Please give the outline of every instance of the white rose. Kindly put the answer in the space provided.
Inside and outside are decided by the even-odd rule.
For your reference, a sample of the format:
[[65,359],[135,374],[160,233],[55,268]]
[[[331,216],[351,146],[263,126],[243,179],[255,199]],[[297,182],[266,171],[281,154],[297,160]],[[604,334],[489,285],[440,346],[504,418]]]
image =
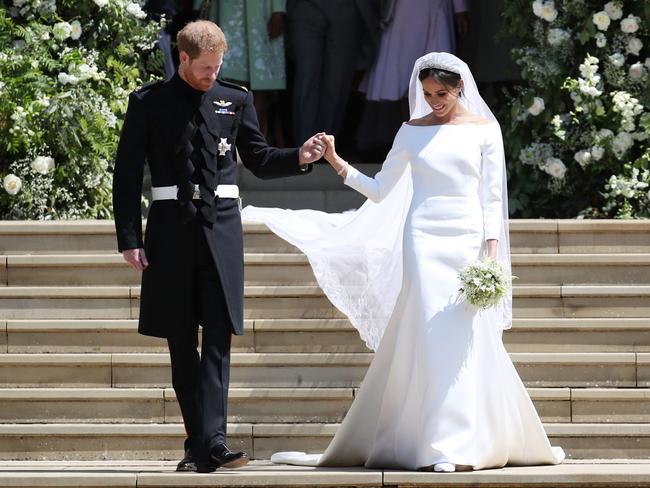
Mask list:
[[612,130],[605,128],[602,129],[598,131],[598,136],[602,139],[607,139],[613,137],[613,135],[614,135]]
[[8,174],[3,180],[3,185],[6,192],[10,195],[16,195],[20,190],[22,186],[22,182],[21,182],[20,178],[13,174]]
[[542,8],[543,4],[540,0],[535,0],[532,5],[533,11],[535,16],[541,17]]
[[648,139],[648,137],[649,137],[647,132],[636,132],[631,134],[632,138],[637,141],[644,141]]
[[602,146],[594,145],[591,149],[591,158],[597,161],[601,159],[602,159],[605,150]]
[[622,17],[623,13],[621,6],[616,2],[609,2],[604,6],[604,10],[610,18],[612,20],[617,20]]
[[607,38],[606,37],[602,32],[598,32],[595,36],[596,43],[597,47],[601,48],[606,46],[607,42]]
[[46,31],[41,34],[41,40],[48,40],[50,39],[50,35],[49,32]]
[[584,150],[582,150],[575,153],[574,158],[580,165],[580,166],[584,167],[589,164],[590,161],[592,156],[590,151]]
[[609,56],[610,62],[616,67],[622,67],[625,62],[625,56],[621,53],[616,53]]
[[616,136],[612,142],[612,149],[617,156],[619,157],[626,153],[631,146],[633,145],[634,141],[632,137],[629,133],[625,132],[619,132]]
[[98,7],[102,8],[108,4],[109,2],[109,0],[93,0],[94,2]]
[[548,158],[545,163],[544,168],[543,166],[544,171],[555,178],[560,179],[564,178],[567,168],[561,160],[557,158]]
[[627,46],[627,52],[638,56],[643,46],[643,44],[641,40],[635,37],[633,37],[629,39]]
[[55,162],[53,158],[48,156],[39,156],[33,160],[31,164],[31,168],[36,172],[44,175],[51,171],[55,166]]
[[545,108],[545,103],[543,99],[539,97],[534,97],[533,103],[529,108],[528,106],[528,111],[531,115],[536,116],[540,114]]
[[609,15],[605,11],[601,11],[593,14],[592,20],[594,24],[599,30],[603,31],[607,30],[611,22]]
[[70,24],[66,22],[58,22],[53,27],[53,34],[56,39],[61,41],[66,39],[70,36],[72,28]]
[[547,39],[548,43],[553,46],[556,46],[569,39],[570,37],[568,33],[562,29],[558,28],[553,28],[548,31]]
[[553,22],[557,17],[558,13],[554,6],[554,1],[548,1],[550,2],[545,2],[541,9],[541,18],[549,22]]
[[136,17],[137,18],[142,19],[146,17],[146,13],[142,10],[139,4],[135,3],[131,3],[127,5],[126,9],[128,13]]
[[76,40],[78,40],[81,36],[82,32],[82,28],[80,23],[77,19],[70,24],[71,26],[71,30],[70,35],[71,39]]
[[629,34],[634,33],[639,29],[639,23],[640,19],[634,15],[630,14],[627,18],[621,21],[621,30],[625,33]]
[[638,62],[630,66],[629,71],[629,75],[631,79],[635,80],[639,80],[643,78],[645,74],[645,68],[642,63]]

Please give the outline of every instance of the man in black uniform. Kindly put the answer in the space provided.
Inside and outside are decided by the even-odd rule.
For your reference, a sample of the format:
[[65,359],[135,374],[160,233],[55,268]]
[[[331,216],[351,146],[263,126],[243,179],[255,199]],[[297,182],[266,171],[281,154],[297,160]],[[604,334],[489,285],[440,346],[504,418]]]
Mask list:
[[[227,403],[231,334],[243,335],[243,241],[236,176],[236,149],[240,152],[244,165],[260,178],[273,178],[307,173],[323,153],[324,146],[319,134],[312,137],[299,149],[280,149],[269,147],[259,129],[251,93],[241,87],[216,79],[227,45],[223,33],[216,24],[206,21],[189,23],[177,34],[181,65],[171,80],[148,85],[131,94],[115,162],[113,200],[119,250],[130,265],[143,273],[140,307],[139,332],[145,335],[167,338],[172,366],[172,382],[182,413],[187,434],[184,458],[176,469],[180,471],[212,471],[220,467],[241,467],[249,461],[244,452],[231,452],[226,445]],[[151,169],[153,201],[143,242],[141,218],[142,177],[145,160]],[[200,357],[197,351],[199,323],[202,327],[202,348]]]

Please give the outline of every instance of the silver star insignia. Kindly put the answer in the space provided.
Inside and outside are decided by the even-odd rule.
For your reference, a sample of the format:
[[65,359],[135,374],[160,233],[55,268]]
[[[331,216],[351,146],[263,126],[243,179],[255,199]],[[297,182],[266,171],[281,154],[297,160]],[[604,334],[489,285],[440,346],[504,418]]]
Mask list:
[[222,156],[226,155],[226,154],[230,149],[231,151],[231,144],[228,143],[227,138],[220,138],[220,142],[218,146],[219,155]]

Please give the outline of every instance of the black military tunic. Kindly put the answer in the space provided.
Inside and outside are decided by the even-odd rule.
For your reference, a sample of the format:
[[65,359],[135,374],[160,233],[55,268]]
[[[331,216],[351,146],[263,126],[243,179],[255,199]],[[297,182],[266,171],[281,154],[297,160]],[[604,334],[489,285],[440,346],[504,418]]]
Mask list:
[[[194,251],[188,248],[184,236],[191,231],[188,226],[197,219],[203,222],[207,242],[220,277],[233,333],[243,335],[243,235],[238,201],[234,199],[218,199],[211,204],[207,196],[210,188],[220,184],[237,184],[236,149],[240,154],[243,164],[259,178],[272,178],[303,174],[312,168],[299,166],[298,149],[281,149],[270,147],[260,132],[251,92],[232,84],[218,80],[208,92],[194,90],[177,73],[171,80],[148,85],[130,95],[129,104],[116,157],[113,190],[115,218],[119,251],[144,247],[150,266],[143,272],[139,329],[142,334],[167,338],[183,335],[196,328],[196,290],[193,284],[189,256]],[[178,185],[181,189],[178,200],[155,201],[151,206],[144,243],[142,238],[141,209],[142,178],[145,161],[150,165],[153,187]],[[187,194],[193,183],[201,183],[201,201],[192,200]]]

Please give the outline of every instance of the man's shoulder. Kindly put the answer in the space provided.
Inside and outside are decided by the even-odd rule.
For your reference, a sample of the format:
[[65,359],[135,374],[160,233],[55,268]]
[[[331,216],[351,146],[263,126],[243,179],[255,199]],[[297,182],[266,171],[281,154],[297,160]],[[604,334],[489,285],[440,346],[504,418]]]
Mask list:
[[234,102],[237,103],[243,103],[248,96],[248,89],[245,87],[231,82],[218,79],[213,87],[213,94],[221,100]]
[[239,92],[248,93],[249,90],[246,87],[233,82],[228,81],[221,79],[217,79],[217,84],[222,87],[226,89],[230,89],[235,90]]
[[165,85],[165,80],[155,80],[144,84],[135,89],[132,93],[135,96],[140,99],[144,99],[155,93],[160,92]]

